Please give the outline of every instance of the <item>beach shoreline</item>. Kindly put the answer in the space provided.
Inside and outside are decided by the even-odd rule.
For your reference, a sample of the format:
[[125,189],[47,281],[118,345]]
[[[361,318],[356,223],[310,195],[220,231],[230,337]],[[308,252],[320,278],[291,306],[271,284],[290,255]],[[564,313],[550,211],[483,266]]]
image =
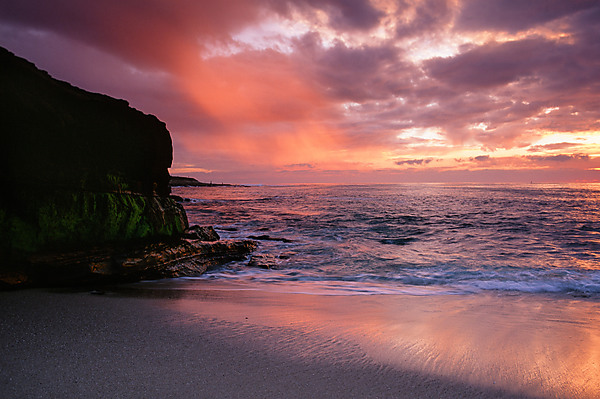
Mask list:
[[593,397],[599,394],[600,341],[599,302],[531,295],[364,295],[332,296],[271,292],[211,281],[187,283],[165,282],[116,286],[103,291],[51,290],[35,289],[0,293],[1,311],[0,389],[4,398],[27,397],[438,397]]

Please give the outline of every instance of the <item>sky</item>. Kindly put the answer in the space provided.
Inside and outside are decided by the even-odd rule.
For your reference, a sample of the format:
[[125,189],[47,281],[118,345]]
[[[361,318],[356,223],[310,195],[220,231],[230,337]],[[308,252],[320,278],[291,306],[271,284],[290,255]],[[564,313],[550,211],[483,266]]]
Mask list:
[[255,184],[316,183],[487,182],[600,182],[600,2],[594,0],[237,0],[0,0],[0,45],[59,78],[87,90],[125,99],[134,107],[165,121],[173,139],[174,159],[170,174],[194,177],[202,181]]

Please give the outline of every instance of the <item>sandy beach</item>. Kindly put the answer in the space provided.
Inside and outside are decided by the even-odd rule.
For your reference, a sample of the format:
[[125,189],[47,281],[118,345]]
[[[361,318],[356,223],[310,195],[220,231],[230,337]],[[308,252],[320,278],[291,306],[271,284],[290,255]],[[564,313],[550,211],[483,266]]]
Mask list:
[[105,397],[124,398],[151,397],[277,397],[462,398],[533,397],[587,398],[600,396],[600,304],[594,301],[529,295],[373,295],[333,296],[264,291],[255,286],[206,281],[187,282],[179,280],[114,287],[100,293],[87,290],[29,290],[0,293],[0,391],[3,398],[42,397]]

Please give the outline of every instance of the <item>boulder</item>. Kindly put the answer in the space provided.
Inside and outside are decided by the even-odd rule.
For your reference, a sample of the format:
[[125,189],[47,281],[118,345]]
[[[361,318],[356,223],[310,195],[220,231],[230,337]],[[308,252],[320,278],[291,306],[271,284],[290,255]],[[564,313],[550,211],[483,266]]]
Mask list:
[[217,241],[221,238],[212,226],[200,226],[194,225],[196,226],[192,226],[185,230],[184,237],[192,239],[197,239],[203,241]]
[[253,235],[251,235],[247,237],[254,240],[265,241],[277,241],[285,243],[290,243],[294,241],[289,239],[284,238],[274,237],[267,235],[257,235],[259,236]]

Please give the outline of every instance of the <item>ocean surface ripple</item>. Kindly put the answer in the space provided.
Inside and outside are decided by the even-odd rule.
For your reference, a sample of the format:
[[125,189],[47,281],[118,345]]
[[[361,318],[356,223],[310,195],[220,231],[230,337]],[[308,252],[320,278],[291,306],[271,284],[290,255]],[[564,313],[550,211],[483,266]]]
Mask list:
[[269,255],[278,270],[263,270],[248,267],[248,261],[235,262],[198,278],[203,279],[222,279],[277,287],[285,284],[285,291],[315,291],[338,295],[348,294],[405,293],[424,295],[443,293],[473,293],[490,290],[536,293],[561,293],[584,297],[600,297],[600,184],[548,185],[502,185],[398,184],[394,185],[323,185],[175,188],[174,193],[188,199],[184,204],[191,224],[213,225],[223,238],[269,237],[262,240],[256,255]]

